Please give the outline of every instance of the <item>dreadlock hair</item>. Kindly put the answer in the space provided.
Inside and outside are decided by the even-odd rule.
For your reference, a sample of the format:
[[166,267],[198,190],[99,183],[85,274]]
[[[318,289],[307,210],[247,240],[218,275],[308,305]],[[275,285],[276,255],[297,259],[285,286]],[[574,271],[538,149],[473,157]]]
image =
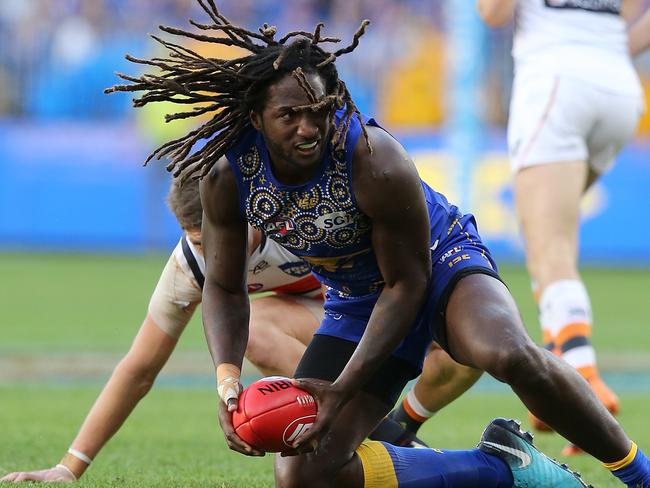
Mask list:
[[[334,62],[338,57],[355,50],[370,21],[364,20],[354,35],[350,45],[332,52],[323,51],[320,44],[341,42],[338,38],[322,37],[321,31],[325,24],[319,23],[313,32],[293,31],[276,40],[277,27],[264,24],[256,33],[234,25],[218,11],[214,0],[196,0],[213,22],[209,25],[189,20],[190,24],[203,31],[217,31],[221,36],[212,36],[159,25],[163,32],[204,42],[239,47],[249,53],[231,60],[204,57],[192,50],[152,35],[153,39],[170,50],[166,58],[139,59],[126,54],[128,61],[159,68],[159,74],[144,74],[138,78],[117,72],[119,77],[131,83],[105,88],[105,93],[124,91],[145,93],[133,100],[134,107],[141,107],[151,102],[168,101],[182,105],[207,104],[165,116],[165,120],[183,119],[211,113],[211,119],[182,137],[168,142],[156,149],[145,161],[144,166],[153,158],[168,157],[170,161],[166,168],[182,181],[189,177],[202,178],[250,126],[250,111],[260,111],[264,106],[268,87],[286,75],[293,76],[308,96],[310,104],[294,107],[294,111],[331,109],[331,119],[334,120],[334,110],[346,108],[333,134],[331,142],[335,153],[343,150],[351,119],[355,115],[361,122],[361,116],[344,82],[340,80]],[[318,74],[325,82],[326,96],[319,98],[305,76],[310,73]],[[193,152],[194,145],[201,140],[207,140],[204,146]],[[363,122],[363,132],[368,150],[372,151]]]

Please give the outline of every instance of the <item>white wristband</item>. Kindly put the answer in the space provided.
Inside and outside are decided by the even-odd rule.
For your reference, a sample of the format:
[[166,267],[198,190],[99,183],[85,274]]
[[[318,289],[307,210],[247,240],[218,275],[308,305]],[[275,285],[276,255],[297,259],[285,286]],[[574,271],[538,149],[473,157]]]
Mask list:
[[64,470],[67,472],[73,477],[74,481],[77,481],[78,479],[74,473],[66,466],[63,464],[58,464],[54,467],[59,468]]
[[92,459],[82,452],[78,450],[71,448],[69,448],[67,452],[78,459],[89,465],[92,463]]

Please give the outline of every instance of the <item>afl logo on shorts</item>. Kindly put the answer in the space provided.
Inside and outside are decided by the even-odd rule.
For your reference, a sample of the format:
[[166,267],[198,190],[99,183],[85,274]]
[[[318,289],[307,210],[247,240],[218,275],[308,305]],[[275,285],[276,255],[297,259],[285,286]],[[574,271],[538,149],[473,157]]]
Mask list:
[[463,250],[463,246],[455,246],[449,250],[444,253],[440,258],[438,262],[442,264],[448,259],[455,254],[459,253]]

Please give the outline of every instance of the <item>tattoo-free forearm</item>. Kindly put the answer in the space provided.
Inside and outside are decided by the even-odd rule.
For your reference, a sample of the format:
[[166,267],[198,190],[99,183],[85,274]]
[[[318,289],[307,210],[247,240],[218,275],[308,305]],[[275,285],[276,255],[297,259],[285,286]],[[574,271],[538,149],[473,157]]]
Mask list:
[[[149,391],[155,379],[173,351],[177,341],[159,329],[148,314],[130,350],[115,368],[110,378],[89,412],[71,446],[93,459],[108,441],[120,428],[139,402]],[[74,474],[79,477],[88,465],[70,458],[74,463]]]
[[360,388],[374,372],[390,355],[409,332],[424,301],[425,292],[427,288],[427,277],[424,275],[418,279],[412,279],[397,283],[390,287],[385,287],[376,303],[364,334],[349,362],[334,383],[338,387],[345,391],[352,392]]
[[208,345],[215,367],[222,363],[231,363],[241,368],[245,351],[247,346],[250,305],[247,293],[232,293],[225,290],[217,284],[206,281],[206,285],[203,294],[202,314],[205,334]]

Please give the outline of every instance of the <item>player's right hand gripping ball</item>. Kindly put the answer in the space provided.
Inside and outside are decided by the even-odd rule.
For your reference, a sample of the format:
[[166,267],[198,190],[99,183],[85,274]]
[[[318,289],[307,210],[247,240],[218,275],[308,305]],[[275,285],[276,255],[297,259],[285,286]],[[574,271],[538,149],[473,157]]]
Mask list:
[[317,404],[312,395],[301,389],[293,386],[289,378],[275,376],[264,378],[253,383],[243,391],[239,398],[238,409],[234,412],[232,417],[233,425],[238,436],[253,447],[268,452],[282,452],[291,449],[296,438],[311,427],[315,421],[317,410]]

